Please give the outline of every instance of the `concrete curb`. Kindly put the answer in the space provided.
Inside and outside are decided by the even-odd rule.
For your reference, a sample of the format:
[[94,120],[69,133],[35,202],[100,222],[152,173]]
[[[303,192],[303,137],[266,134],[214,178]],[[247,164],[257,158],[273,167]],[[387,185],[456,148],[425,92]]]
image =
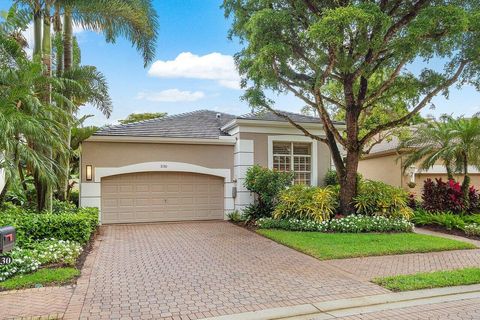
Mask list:
[[333,319],[337,317],[352,315],[363,313],[387,310],[419,305],[446,302],[480,297],[480,285],[469,285],[467,286],[462,286],[420,290],[414,291],[376,295],[349,299],[344,299],[285,307],[262,310],[231,315],[227,315],[207,318],[203,320],[269,320],[278,319],[301,320],[311,319],[314,316],[316,320],[327,319]]

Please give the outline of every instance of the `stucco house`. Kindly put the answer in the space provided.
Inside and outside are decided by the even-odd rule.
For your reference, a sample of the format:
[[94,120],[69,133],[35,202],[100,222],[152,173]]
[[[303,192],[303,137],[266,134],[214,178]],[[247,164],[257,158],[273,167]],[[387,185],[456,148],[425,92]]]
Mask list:
[[[408,151],[399,149],[400,141],[394,136],[390,141],[385,140],[373,147],[369,154],[363,156],[359,163],[359,167],[358,171],[367,179],[382,181],[393,186],[401,187],[408,191],[420,196],[422,192],[424,181],[428,179],[442,178],[444,181],[448,180],[445,167],[439,162],[431,168],[427,170],[421,170],[420,162],[403,171],[403,164]],[[471,180],[471,184],[480,188],[480,172],[472,166],[469,169]],[[463,175],[455,175],[454,178],[458,181],[463,181]],[[416,185],[412,188],[408,185],[411,181]]]
[[[121,223],[192,220],[225,219],[230,211],[242,209],[253,201],[253,196],[244,186],[245,175],[248,168],[255,164],[283,171],[295,171],[295,183],[318,185],[322,183],[324,175],[331,166],[331,154],[326,144],[310,139],[282,118],[268,112],[238,116],[206,110],[192,112],[130,124],[106,127],[82,143],[80,197],[80,205],[86,207],[99,207],[102,223]],[[298,114],[287,113],[291,118],[322,137],[324,133],[318,118]]]

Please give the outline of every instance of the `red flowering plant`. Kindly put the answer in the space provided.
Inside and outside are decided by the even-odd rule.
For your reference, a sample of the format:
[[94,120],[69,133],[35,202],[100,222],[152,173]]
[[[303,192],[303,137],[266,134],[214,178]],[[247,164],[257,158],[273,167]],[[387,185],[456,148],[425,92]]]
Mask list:
[[[435,181],[428,179],[424,182],[423,194],[422,192],[423,207],[429,211],[441,211],[462,212],[469,211],[470,206],[468,205],[470,201],[465,201],[462,191],[461,184],[451,179],[446,182],[441,179],[435,179]],[[476,203],[478,203],[478,193],[474,188],[471,189],[472,195],[469,195],[469,199],[476,199]]]

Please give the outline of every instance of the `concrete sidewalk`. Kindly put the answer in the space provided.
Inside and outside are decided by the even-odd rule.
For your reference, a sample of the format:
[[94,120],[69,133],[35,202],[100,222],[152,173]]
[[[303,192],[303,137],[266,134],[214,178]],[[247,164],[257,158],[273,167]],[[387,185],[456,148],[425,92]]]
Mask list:
[[[438,319],[447,319],[452,315],[457,319],[475,319],[474,315],[480,315],[480,285],[473,285],[469,286],[462,286],[394,293],[348,299],[335,300],[294,306],[290,307],[278,308],[232,315],[208,318],[204,320],[275,320],[279,319],[292,320],[361,319],[413,319],[404,315],[414,315],[420,319],[436,319],[435,315],[439,315]],[[445,309],[439,314],[438,309]],[[448,317],[443,318],[442,314]]]

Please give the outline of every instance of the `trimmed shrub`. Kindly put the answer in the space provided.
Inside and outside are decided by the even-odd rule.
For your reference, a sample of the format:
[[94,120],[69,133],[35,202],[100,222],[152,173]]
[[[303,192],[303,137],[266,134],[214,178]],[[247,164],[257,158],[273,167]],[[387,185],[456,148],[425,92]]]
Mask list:
[[249,168],[246,174],[245,182],[244,184],[247,189],[255,194],[255,203],[247,207],[244,212],[249,219],[257,219],[263,217],[271,217],[273,211],[277,202],[277,197],[280,191],[284,190],[286,187],[291,185],[293,178],[293,173],[286,173],[264,168],[258,165],[254,165],[253,167]]
[[335,212],[338,202],[338,188],[330,186],[323,188],[311,187],[304,185],[295,185],[281,192],[279,196],[279,201],[273,213],[273,217],[277,219],[285,219],[292,218],[310,220],[321,222],[329,219]]
[[413,213],[412,209],[408,206],[409,202],[409,196],[407,192],[400,188],[394,187],[379,181],[366,180],[361,182],[359,185],[358,195],[354,199],[355,204],[354,204],[358,214],[371,216],[400,217],[407,219],[411,217]]
[[357,215],[352,215],[347,217],[339,219],[334,219],[329,221],[317,222],[311,220],[293,219],[281,219],[263,218],[256,221],[257,227],[264,229],[280,229],[292,231],[307,231],[326,232],[349,233],[383,232],[412,232],[414,228],[413,224],[407,220],[402,218],[389,218],[378,216],[374,217]]
[[31,243],[34,241],[53,238],[61,240],[68,240],[77,242],[83,244],[87,242],[94,231],[98,224],[98,210],[93,208],[79,210],[78,213],[45,213],[19,212],[16,210],[0,213],[0,225],[10,225],[15,227],[17,231],[17,242],[19,246]]

